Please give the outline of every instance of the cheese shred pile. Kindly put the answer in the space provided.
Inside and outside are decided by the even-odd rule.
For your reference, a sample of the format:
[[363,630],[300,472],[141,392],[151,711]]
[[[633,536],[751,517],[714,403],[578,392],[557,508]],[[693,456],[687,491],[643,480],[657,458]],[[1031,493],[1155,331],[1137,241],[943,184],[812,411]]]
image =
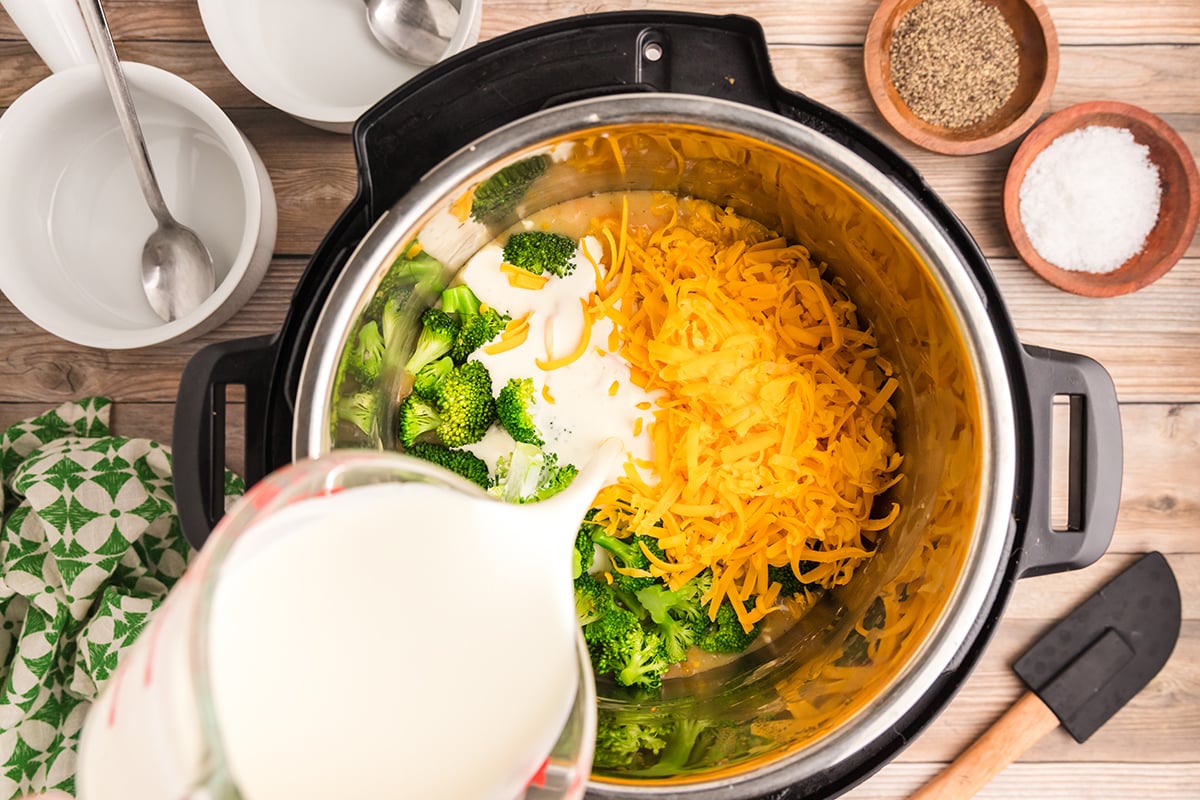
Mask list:
[[874,551],[882,531],[897,517],[899,507],[876,499],[899,479],[900,457],[894,442],[892,396],[898,385],[870,330],[859,324],[855,307],[843,289],[826,279],[805,248],[787,242],[759,224],[707,203],[664,196],[656,201],[651,224],[631,222],[626,203],[619,218],[594,221],[596,237],[607,244],[608,266],[584,315],[613,321],[620,353],[631,365],[633,381],[658,398],[651,430],[655,453],[652,464],[626,463],[624,477],[598,494],[596,520],[615,536],[656,536],[667,558],[651,557],[652,571],[675,589],[710,567],[715,577],[707,601],[710,618],[727,597],[747,630],[778,606],[780,584],[769,579],[768,567],[790,567],[800,580],[827,588],[844,584]]

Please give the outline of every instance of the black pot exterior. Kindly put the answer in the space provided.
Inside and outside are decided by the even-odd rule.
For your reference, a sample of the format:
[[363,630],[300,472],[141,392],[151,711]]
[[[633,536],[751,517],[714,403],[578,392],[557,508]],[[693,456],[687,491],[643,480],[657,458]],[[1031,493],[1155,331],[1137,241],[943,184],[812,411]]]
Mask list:
[[[768,110],[817,131],[852,151],[887,176],[931,215],[969,269],[1001,348],[1013,396],[1018,466],[1004,557],[989,589],[987,606],[949,668],[891,732],[829,771],[797,777],[792,786],[761,797],[776,800],[836,796],[872,774],[926,727],[960,687],[989,640],[1017,577],[1083,566],[1103,552],[1111,535],[1120,480],[1120,440],[1115,398],[1104,371],[1086,358],[1022,347],[985,258],[962,224],[912,167],[872,135],[835,112],[780,86],[772,73],[762,29],[750,18],[651,12],[623,12],[566,19],[497,38],[435,66],[395,91],[357,122],[353,136],[359,167],[359,192],[318,248],[298,285],[287,317],[277,336],[214,344],[197,354],[182,375],[174,438],[177,498],[185,534],[198,547],[221,514],[219,475],[224,462],[224,385],[246,385],[246,477],[249,484],[292,459],[292,432],[300,374],[319,314],[349,256],[377,219],[414,185],[430,167],[486,133],[548,107],[592,96],[647,91],[705,95]],[[1049,407],[1056,394],[1085,398],[1077,415],[1079,444],[1076,536],[1063,538],[1050,531],[1048,519]],[[731,785],[727,798],[748,798]],[[648,46],[666,57],[646,59]]]

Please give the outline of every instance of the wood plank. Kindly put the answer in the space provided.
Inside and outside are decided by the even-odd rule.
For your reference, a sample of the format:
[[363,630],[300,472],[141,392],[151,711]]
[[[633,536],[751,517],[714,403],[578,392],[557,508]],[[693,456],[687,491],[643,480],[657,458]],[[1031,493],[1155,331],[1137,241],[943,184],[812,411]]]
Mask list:
[[[1121,407],[1124,458],[1120,505],[1113,538],[1108,550],[1114,554],[1137,554],[1156,549],[1166,553],[1200,552],[1200,487],[1193,478],[1200,473],[1200,404],[1185,405],[1125,403]],[[1056,449],[1052,458],[1054,487],[1067,486],[1067,460]],[[1118,567],[1113,566],[1099,573],[1085,569],[1086,574],[1112,575]],[[1200,588],[1200,574],[1190,585]],[[1055,442],[1065,444],[1066,436],[1056,437]],[[1067,421],[1064,416],[1056,425]],[[1065,514],[1053,518],[1065,519]]]
[[[1145,554],[1148,549],[1134,547],[1121,536],[1117,536],[1105,556],[1092,565],[1080,570],[1019,580],[1004,614],[1004,620],[1035,620],[1058,619],[1068,614],[1085,598],[1090,596]],[[1180,535],[1175,536],[1176,542],[1194,552],[1166,552],[1166,557],[1181,589],[1182,615],[1185,620],[1200,621],[1200,537]],[[1179,532],[1196,529],[1177,526]]]
[[[122,60],[146,63],[182,76],[202,90],[221,107],[266,107],[264,103],[237,81],[220,60],[209,42],[147,41],[135,40],[118,44],[118,53]],[[0,106],[8,106],[23,93],[51,73],[28,43],[23,40],[12,41],[0,41]]]
[[33,326],[5,299],[0,299],[0,334],[5,344],[5,353],[0,365],[0,400],[36,402],[48,407],[64,401],[90,395],[104,395],[120,402],[136,400],[174,403],[180,373],[189,358],[202,347],[210,343],[274,332],[279,328],[291,300],[293,288],[304,263],[292,259],[273,262],[264,281],[243,309],[224,325],[197,339],[136,350],[101,350],[77,346],[63,341]]
[[[1200,473],[1200,405],[1122,404],[1121,411],[1124,434],[1124,464],[1121,501],[1112,551],[1120,553],[1138,553],[1156,549],[1166,552],[1200,552],[1200,487],[1195,479]],[[1200,590],[1200,581],[1188,581],[1193,590]]]
[[[1200,10],[1191,0],[1161,0],[1139,4],[1135,15],[1122,4],[1095,0],[1047,0],[1060,42],[1065,47],[1087,44],[1200,43]],[[861,44],[876,3],[871,0],[768,0],[735,10],[750,15],[762,23],[769,41],[776,43],[797,43],[839,45]],[[105,9],[116,40],[205,40],[207,36],[195,0],[110,0]],[[481,31],[483,39],[547,21],[579,14],[629,10],[630,6],[617,0],[556,2],[551,12],[541,0],[500,0],[484,4]],[[732,12],[729,5],[712,0],[661,0],[653,5],[656,10],[724,14]],[[22,36],[6,13],[0,10],[0,39],[18,39]]]
[[[110,0],[104,3],[105,15],[115,40],[138,39],[169,39],[198,40],[207,39],[196,2],[192,0]],[[0,9],[0,38],[6,39],[21,38],[21,34],[7,13]]]
[[[1087,741],[1080,745],[1061,728],[1051,733],[1024,756],[1023,762],[1055,762],[1068,760],[1091,763],[1122,760],[1130,756],[1130,742],[1137,742],[1137,760],[1164,764],[1193,762],[1200,754],[1200,749],[1186,747],[1185,742],[1200,742],[1200,707],[1186,700],[1200,693],[1200,622],[1191,619],[1183,624],[1180,640],[1163,670],[1134,698]],[[905,762],[948,762],[977,737],[1025,691],[1010,665],[1051,626],[1053,620],[1021,620],[1005,618],[974,672],[941,716],[898,757]]]
[[1150,400],[1189,402],[1200,398],[1200,315],[1200,260],[1187,258],[1157,282],[1133,294],[1114,298],[1086,298],[1061,291],[1042,280],[1021,262],[1013,259],[990,259],[990,265],[1002,292],[1006,307],[1023,342],[1090,355],[1105,365],[1113,377],[1120,397],[1123,401]]
[[[1186,114],[1195,112],[1194,98],[1200,91],[1200,73],[1193,50],[1175,45],[1147,44],[1141,45],[1064,48],[1061,53],[1060,68],[1049,112],[1082,102],[1100,99],[1118,100],[1136,104],[1159,114]],[[875,108],[867,88],[863,72],[861,46],[838,47],[786,44],[773,44],[770,49],[772,63],[776,76],[782,84],[847,114],[874,112]],[[942,160],[954,162],[964,159],[941,156]]]
[[[1063,51],[1051,111],[1080,102],[1102,98],[1135,103],[1162,115],[1193,112],[1191,98],[1200,92],[1200,73],[1191,50],[1175,45],[1145,45],[1068,48]],[[772,67],[781,83],[848,114],[875,112],[863,77],[861,48],[814,45],[775,44],[770,47]],[[150,64],[186,77],[223,107],[267,107],[231,75],[207,41],[188,42],[132,39],[119,45],[121,58]],[[5,106],[50,73],[26,41],[0,41],[0,106]]]
[[350,138],[318,129],[301,123],[276,109],[232,109],[229,113],[231,119],[252,143],[267,167],[277,200],[279,225],[275,254],[299,256],[313,253],[337,218],[348,205],[357,190],[358,176]]
[[[1155,42],[1200,43],[1200,9],[1188,0],[1162,0],[1139,4],[1135,15],[1121,4],[1094,0],[1046,0],[1061,44],[1065,46],[1102,43],[1125,44]],[[810,43],[841,45],[862,44],[871,17],[878,3],[871,0],[771,0],[737,8],[711,0],[659,0],[652,5],[656,10],[693,11],[716,14],[745,13],[757,19],[764,27],[768,40],[773,43]],[[545,21],[548,17],[546,4],[537,0],[485,3],[482,31],[484,38]],[[554,3],[554,18],[576,14],[629,10],[629,4],[614,0],[574,0]]]
[[[1196,800],[1196,775],[1200,773],[1200,762],[1169,764],[1136,763],[1132,754],[1119,761],[1109,764],[1078,763],[1073,761],[1039,764],[1017,763],[1006,770],[976,796],[976,800],[1114,800],[1118,798],[1155,798],[1159,800]],[[864,784],[844,795],[845,800],[903,800],[940,770],[941,764],[894,763],[886,766]]]

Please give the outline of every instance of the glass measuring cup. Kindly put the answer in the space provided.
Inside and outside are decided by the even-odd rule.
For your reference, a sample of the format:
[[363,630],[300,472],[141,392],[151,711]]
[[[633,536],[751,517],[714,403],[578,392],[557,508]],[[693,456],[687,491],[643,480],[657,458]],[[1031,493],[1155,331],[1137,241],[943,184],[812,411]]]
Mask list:
[[[300,502],[377,484],[421,482],[478,495],[478,488],[432,464],[394,453],[345,451],[284,467],[255,486],[223,520],[123,662],[86,720],[80,751],[78,784],[80,800],[133,800],[169,797],[228,800],[241,797],[232,777],[213,694],[209,629],[213,600],[222,572],[238,565],[237,546],[257,523]],[[579,677],[567,720],[544,762],[515,800],[576,800],[583,795],[590,769],[596,722],[595,693],[586,647],[577,635],[574,658]],[[458,754],[465,770],[470,768],[471,752]]]

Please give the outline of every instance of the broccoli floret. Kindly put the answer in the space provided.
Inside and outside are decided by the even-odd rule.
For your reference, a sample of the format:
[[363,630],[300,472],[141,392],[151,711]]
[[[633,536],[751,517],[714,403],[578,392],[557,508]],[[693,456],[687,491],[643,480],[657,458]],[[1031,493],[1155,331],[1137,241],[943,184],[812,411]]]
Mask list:
[[496,480],[490,492],[493,496],[506,502],[515,503],[522,503],[535,492],[540,478],[541,471],[545,464],[545,455],[541,449],[533,445],[518,443],[510,453],[497,459]]
[[628,570],[646,574],[629,575],[617,570],[613,574],[614,584],[622,591],[632,594],[642,589],[659,583],[657,578],[649,574],[650,562],[640,545],[645,544],[648,550],[660,558],[664,556],[655,538],[647,536],[636,536],[626,540],[616,538],[607,534],[596,534],[593,538],[595,543],[609,553],[615,566],[622,570]]
[[[781,584],[779,596],[793,596],[806,590],[814,588],[814,585],[803,582],[793,570],[790,564],[779,566],[768,566],[768,581]],[[799,565],[801,573],[810,570],[816,565],[811,562],[801,561]]]
[[632,596],[624,596],[599,577],[584,572],[575,582],[576,613],[581,621],[594,670],[598,674],[613,674],[618,683],[653,690],[660,686],[662,677],[671,664],[683,660],[693,635],[691,626],[663,614],[663,624],[653,631],[645,629],[638,617],[642,611]]
[[426,365],[448,354],[458,333],[459,323],[452,317],[438,309],[431,308],[422,313],[421,320],[421,330],[413,353],[405,366],[405,370],[415,375]]
[[[444,267],[442,263],[422,250],[411,258],[403,255],[397,258],[382,279],[380,285],[365,314],[370,318],[381,318],[385,304],[391,301],[399,305],[417,290],[433,297],[445,287]],[[402,250],[405,254],[410,251],[414,242]]]
[[576,610],[581,619],[588,619],[582,627],[594,670],[598,674],[612,674],[621,685],[657,689],[661,684],[661,677],[670,665],[663,652],[662,642],[657,633],[649,632],[643,629],[636,614],[617,603],[612,592],[604,580],[585,573],[576,583]]
[[546,172],[550,162],[546,155],[538,155],[508,165],[477,186],[473,195],[471,215],[476,221],[486,223],[498,221],[514,210],[535,180]]
[[744,629],[736,611],[727,599],[718,608],[715,618],[709,625],[698,631],[695,642],[701,649],[712,653],[735,654],[744,651],[758,635],[760,624],[755,624],[749,632]]
[[382,371],[385,347],[385,341],[378,326],[373,320],[361,326],[356,336],[354,345],[345,356],[349,370],[362,384],[371,384],[377,381]]
[[614,600],[611,589],[606,582],[590,574],[584,573],[577,578],[574,583],[575,608],[577,617],[581,626],[587,626],[599,620],[613,610]]
[[534,385],[532,378],[511,378],[501,390],[496,400],[497,418],[505,429],[515,441],[541,446],[545,443],[534,423],[532,415],[532,407],[535,401]]
[[614,714],[602,712],[598,717],[595,747],[594,765],[601,768],[624,768],[632,766],[637,755],[644,750],[655,755],[666,745],[669,726],[653,720],[625,720]]
[[[614,602],[605,606],[604,613],[597,619],[590,622],[583,627],[584,636],[593,657],[593,663],[600,674],[612,671],[613,667],[609,660],[606,650],[611,645],[617,646],[623,638],[636,628],[641,629],[637,615]],[[602,586],[607,586],[603,579],[593,578],[596,583]]]
[[486,489],[490,484],[489,470],[486,462],[466,450],[449,448],[438,444],[426,442],[416,442],[404,451],[410,455],[438,465],[455,473]]
[[577,474],[577,469],[572,465],[558,465],[556,455],[544,451],[535,445],[518,442],[508,456],[503,456],[497,461],[496,480],[490,492],[493,496],[510,503],[527,503],[547,499],[567,487]]
[[379,316],[380,329],[385,346],[393,346],[398,332],[406,328],[405,313],[402,303],[394,297],[385,301]]
[[564,277],[574,270],[572,259],[578,246],[574,239],[560,234],[543,231],[529,231],[511,234],[503,249],[502,256],[505,262],[538,275],[548,272],[559,277]]
[[442,294],[441,310],[447,314],[455,316],[459,323],[459,328],[449,354],[457,364],[464,363],[473,352],[497,336],[506,326],[511,318],[483,304],[469,287],[462,285],[445,290]]
[[686,771],[689,764],[693,762],[692,756],[701,734],[714,726],[714,722],[707,719],[682,718],[676,719],[670,730],[666,744],[661,750],[657,763],[650,767],[638,771],[638,775],[648,777],[676,775]]
[[614,677],[619,684],[626,686],[639,686],[649,690],[656,690],[661,687],[663,675],[672,663],[665,656],[661,639],[657,633],[645,631],[640,625],[634,628],[621,639],[609,642],[609,659],[613,666]]
[[488,307],[476,315],[463,318],[457,335],[449,353],[456,363],[462,363],[479,348],[493,339],[506,328],[511,318]]
[[716,726],[705,737],[706,742],[703,752],[703,762],[714,766],[739,762],[758,753],[766,745],[771,745],[771,740],[756,734],[752,723],[726,720]]
[[662,647],[665,658],[672,664],[681,662],[686,659],[688,649],[695,643],[696,631],[695,627],[683,621],[667,616],[660,622],[656,622],[657,631],[662,641]]
[[457,314],[461,317],[473,316],[480,313],[481,302],[471,289],[465,285],[459,285],[443,290],[441,297],[441,309],[448,314]]
[[425,399],[414,393],[406,397],[401,403],[398,410],[398,435],[405,448],[411,448],[419,437],[437,429],[441,422],[441,417],[431,401]]
[[578,469],[573,465],[568,464],[559,466],[557,462],[557,456],[550,454],[547,459],[547,465],[543,470],[536,491],[532,500],[537,501],[548,499],[567,488],[578,474]]
[[696,631],[706,619],[701,602],[702,594],[692,588],[693,581],[677,590],[671,590],[659,582],[636,591],[637,602],[645,609],[656,626],[663,642],[664,653],[672,663],[684,661],[688,648],[695,643]]
[[629,776],[668,777],[686,773],[701,760],[706,762],[715,722],[710,719],[682,717],[668,709],[658,713],[607,709],[601,706],[598,713],[595,756],[593,762],[596,767],[619,770]]
[[372,435],[376,418],[377,405],[376,394],[364,391],[342,398],[339,402],[337,408],[337,415],[339,419],[349,421],[365,434]]
[[436,430],[443,444],[453,448],[481,440],[495,418],[495,407],[490,374],[480,362],[472,361],[453,369],[434,389],[434,400],[443,419]]
[[661,583],[657,583],[639,590],[636,594],[639,604],[645,608],[655,622],[659,623],[668,617],[690,623],[698,623],[705,615],[701,600],[702,594],[692,590],[693,581],[676,590],[671,590]]
[[454,368],[454,362],[447,356],[430,363],[421,368],[414,378],[413,385],[413,392],[424,399],[433,399],[436,387],[447,378]]
[[463,366],[455,368],[434,387],[432,398],[426,399],[415,393],[408,395],[399,407],[398,432],[402,444],[408,449],[419,437],[431,432],[447,447],[458,447],[481,440],[495,417],[490,375],[480,362],[469,362]]
[[597,527],[592,521],[596,513],[596,509],[590,509],[578,529],[573,553],[572,568],[572,578],[577,579],[589,570],[594,562],[595,554],[595,546],[593,540],[593,534]]

